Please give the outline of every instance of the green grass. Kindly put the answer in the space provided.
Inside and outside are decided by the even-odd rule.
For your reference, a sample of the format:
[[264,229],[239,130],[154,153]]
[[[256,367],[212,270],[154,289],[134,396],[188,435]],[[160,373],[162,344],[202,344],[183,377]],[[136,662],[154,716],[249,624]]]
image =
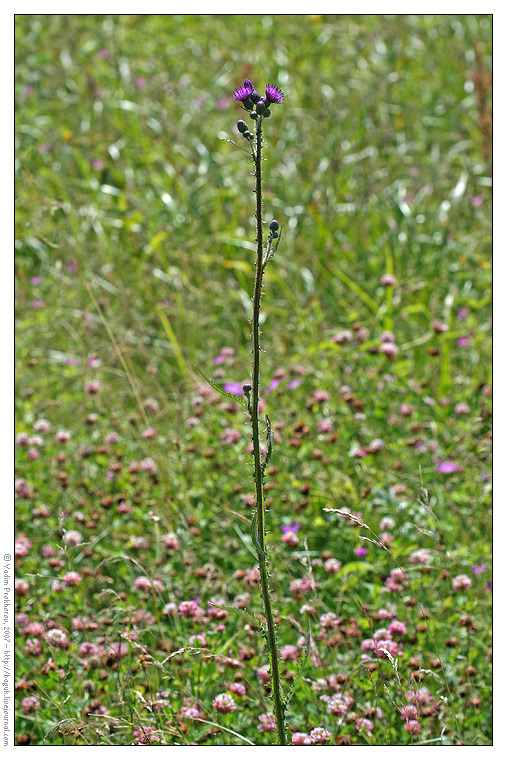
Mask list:
[[[16,607],[32,621],[54,621],[68,633],[70,648],[52,650],[41,635],[42,654],[29,657],[21,629],[17,641],[17,679],[36,683],[18,690],[17,736],[51,744],[130,744],[139,725],[156,725],[165,744],[271,744],[272,734],[258,731],[258,715],[269,711],[269,699],[256,674],[268,657],[253,622],[230,610],[224,629],[161,612],[167,603],[200,598],[201,608],[214,596],[233,606],[235,595],[250,591],[249,612],[262,610],[257,590],[237,574],[256,565],[249,536],[251,479],[247,417],[216,394],[199,402],[199,368],[219,384],[247,379],[251,369],[249,334],[255,231],[249,158],[231,144],[239,111],[230,94],[246,75],[257,83],[278,82],[287,97],[267,124],[264,211],[284,225],[282,245],[265,275],[262,388],[280,371],[286,373],[277,389],[263,396],[276,433],[268,493],[272,572],[282,645],[296,644],[307,628],[301,605],[307,603],[316,649],[294,695],[289,723],[293,732],[324,725],[331,733],[330,744],[491,743],[491,592],[490,440],[491,328],[491,173],[488,128],[491,16],[19,16],[16,21],[17,189],[17,432],[29,431],[41,416],[52,422],[34,461],[19,446],[16,471],[34,493],[17,501],[17,528],[33,545],[16,570],[31,586]],[[383,626],[376,613],[392,601],[407,629],[397,675],[387,658],[361,664],[361,641]],[[409,737],[399,711],[414,683],[429,688],[438,705],[421,718],[422,734]],[[377,532],[382,517],[394,518],[392,555],[358,537],[366,531],[323,509],[347,506]],[[355,700],[346,716],[331,715],[321,698],[337,689],[318,681],[338,672],[348,677],[341,688]],[[211,704],[240,674],[247,691],[233,714],[220,715]],[[378,351],[382,331],[394,330],[399,353],[392,362]],[[411,585],[386,594],[384,582],[398,562]],[[318,588],[295,598],[288,584],[312,572]],[[169,657],[205,631],[211,656],[186,651]],[[118,662],[106,652],[133,629],[138,636]],[[162,582],[160,594],[134,590],[134,578],[145,574]],[[50,586],[70,569],[81,573],[81,584],[56,592]],[[282,543],[280,526],[300,522],[298,547]],[[99,629],[72,633],[72,617],[95,616]],[[344,619],[319,639],[319,616],[329,611]],[[181,717],[185,699],[198,705],[207,724]],[[383,710],[370,735],[357,727],[356,718],[371,718],[373,706]],[[157,473],[129,472],[131,462],[153,458]],[[63,530],[79,529],[85,546],[65,547]],[[473,580],[469,591],[455,592],[450,579],[465,572]],[[25,715],[20,704],[31,693],[40,699],[40,711]],[[380,437],[384,450],[359,458],[353,453]],[[78,647],[87,640],[102,648],[95,657],[80,657]],[[180,549],[166,550],[159,537],[177,531]],[[330,339],[340,330],[351,330],[357,338],[340,346]],[[220,437],[226,427],[241,431],[239,443],[227,444]],[[236,349],[230,362],[212,365],[224,345]],[[420,547],[431,551],[424,566],[407,560]],[[146,707],[158,690],[168,693],[159,711]],[[93,378],[101,381],[101,393],[87,396],[82,387]],[[343,564],[335,576],[322,567],[331,554]],[[399,284],[390,290],[379,283],[383,273],[394,274]],[[455,462],[457,471],[442,474],[435,459]],[[284,681],[289,685],[298,663],[284,662]],[[52,440],[59,428],[72,433],[65,446]],[[151,620],[131,622],[136,609],[149,610]],[[321,419],[332,418],[333,433],[318,433]],[[244,658],[240,670],[225,665],[222,657]],[[44,545],[52,547],[61,563],[40,556]],[[315,389],[330,393],[322,405],[311,399]],[[90,718],[98,699],[108,714]],[[435,334],[434,320],[446,322],[448,332]],[[414,406],[410,417],[400,414],[401,403]],[[131,538],[142,536],[148,545],[137,549]],[[104,442],[111,431],[118,432],[119,443]],[[466,415],[454,412],[457,403],[469,405]],[[157,439],[141,436],[152,425]],[[52,657],[63,677],[46,665]],[[291,391],[286,381],[304,381]]]

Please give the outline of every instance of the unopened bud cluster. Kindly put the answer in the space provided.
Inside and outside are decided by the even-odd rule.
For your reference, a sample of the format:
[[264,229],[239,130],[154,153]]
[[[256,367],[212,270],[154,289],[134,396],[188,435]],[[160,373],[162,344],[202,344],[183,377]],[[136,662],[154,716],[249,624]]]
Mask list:
[[279,237],[279,233],[278,232],[279,228],[279,224],[277,220],[272,220],[269,225],[270,234],[271,238],[275,239]]
[[253,139],[254,135],[249,131],[247,123],[243,120],[238,120],[237,124],[237,128],[241,135],[247,139],[249,140]]

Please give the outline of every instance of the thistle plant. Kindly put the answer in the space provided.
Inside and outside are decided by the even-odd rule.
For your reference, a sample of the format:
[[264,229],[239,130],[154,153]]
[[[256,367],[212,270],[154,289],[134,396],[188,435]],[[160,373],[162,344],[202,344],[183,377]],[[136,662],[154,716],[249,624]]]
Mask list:
[[259,413],[260,359],[260,316],[263,276],[266,266],[276,253],[280,240],[281,228],[276,220],[270,221],[266,244],[264,240],[262,194],[262,160],[263,122],[271,115],[270,104],[282,104],[284,95],[276,85],[267,84],[264,97],[257,93],[249,80],[245,80],[243,85],[233,92],[235,100],[240,101],[253,122],[253,133],[248,129],[248,125],[241,119],[237,124],[238,130],[248,142],[255,170],[256,220],[256,261],[251,332],[253,360],[251,384],[245,384],[244,389],[251,421],[254,470],[253,474],[256,492],[256,508],[253,516],[251,532],[259,563],[261,593],[263,602],[266,626],[264,631],[269,652],[273,706],[279,743],[286,745],[285,716],[285,704],[282,694],[280,679],[278,647],[269,582],[264,499],[263,489],[265,471],[272,454],[272,432],[270,420],[266,415],[267,440],[268,446],[265,458],[261,458]]
[[[255,188],[256,246],[255,278],[251,327],[252,352],[253,356],[251,381],[243,385],[245,400],[241,402],[250,415],[253,450],[253,476],[256,494],[256,504],[251,526],[251,538],[256,551],[259,565],[261,595],[264,609],[265,622],[262,627],[269,654],[273,707],[279,744],[284,745],[288,744],[285,723],[285,713],[293,688],[286,696],[282,692],[280,673],[278,644],[269,582],[268,553],[266,542],[266,526],[263,488],[265,472],[272,455],[272,429],[270,419],[266,414],[267,451],[264,458],[261,454],[259,410],[260,364],[260,317],[263,277],[266,267],[276,253],[281,239],[282,228],[277,220],[270,220],[266,237],[264,231],[262,195],[262,166],[263,124],[271,115],[271,105],[283,103],[284,96],[278,86],[271,84],[266,85],[264,96],[256,92],[251,80],[245,79],[243,84],[234,91],[234,99],[240,103],[252,122],[251,128],[242,118],[237,123],[237,130],[246,142],[254,165]],[[224,392],[203,375],[217,391]]]
[[271,114],[270,105],[282,103],[284,95],[276,85],[268,84],[264,98],[257,93],[249,80],[245,79],[243,86],[234,91],[235,100],[241,101],[253,122],[253,135],[243,120],[238,121],[238,130],[248,142],[255,169],[255,212],[257,235],[257,250],[253,299],[252,330],[251,334],[253,359],[252,368],[252,383],[244,386],[252,428],[252,435],[256,505],[252,523],[252,539],[256,549],[259,565],[261,592],[266,622],[265,635],[269,653],[273,707],[279,744],[287,744],[285,729],[285,707],[280,680],[278,645],[269,584],[268,558],[266,544],[266,525],[264,505],[264,474],[270,459],[273,445],[270,419],[266,416],[268,448],[263,461],[261,457],[259,417],[260,351],[260,332],[259,325],[262,291],[262,280],[266,266],[276,253],[280,240],[280,226],[274,218],[270,223],[266,246],[264,240],[262,201],[262,124]]

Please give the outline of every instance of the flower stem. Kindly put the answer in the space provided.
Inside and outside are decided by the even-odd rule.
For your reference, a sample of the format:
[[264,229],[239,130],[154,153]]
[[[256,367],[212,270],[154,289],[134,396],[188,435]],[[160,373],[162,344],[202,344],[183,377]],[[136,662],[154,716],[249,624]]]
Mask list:
[[256,273],[253,302],[252,334],[253,350],[253,368],[251,418],[254,466],[254,477],[256,488],[256,511],[257,515],[256,526],[258,542],[258,552],[261,591],[266,622],[266,630],[271,672],[272,695],[279,745],[287,745],[285,729],[284,706],[281,692],[278,651],[269,584],[269,578],[265,540],[265,516],[263,496],[263,480],[264,470],[261,461],[259,433],[260,340],[259,320],[262,293],[263,265],[262,192],[262,116],[258,121],[256,131],[256,148],[254,156],[255,171],[257,249]]
[[253,347],[252,409],[251,423],[252,427],[254,466],[254,477],[256,489],[257,526],[259,543],[263,552],[265,549],[265,526],[263,496],[263,477],[260,451],[259,428],[259,411],[260,359],[260,330],[259,326],[261,299],[262,295],[263,263],[262,191],[262,170],[261,166],[262,132],[262,116],[258,121],[256,136],[255,173],[257,251],[256,272],[253,301],[252,335]]

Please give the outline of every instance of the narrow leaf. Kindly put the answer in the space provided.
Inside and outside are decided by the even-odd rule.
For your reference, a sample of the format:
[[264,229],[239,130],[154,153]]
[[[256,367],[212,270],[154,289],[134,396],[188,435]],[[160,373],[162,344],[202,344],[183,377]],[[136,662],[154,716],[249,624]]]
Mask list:
[[200,376],[205,381],[218,392],[223,395],[230,398],[239,403],[244,407],[248,410],[248,408],[245,402],[241,400],[236,396],[224,390],[218,386],[203,373],[200,369],[196,367],[195,369]]
[[252,541],[256,549],[260,563],[264,562],[265,558],[265,554],[260,544],[257,532],[257,514],[258,513],[254,512],[251,525],[251,535]]
[[268,450],[267,451],[265,460],[262,466],[262,473],[264,476],[264,472],[271,458],[272,452],[272,428],[270,419],[268,415],[266,415],[267,433]]

